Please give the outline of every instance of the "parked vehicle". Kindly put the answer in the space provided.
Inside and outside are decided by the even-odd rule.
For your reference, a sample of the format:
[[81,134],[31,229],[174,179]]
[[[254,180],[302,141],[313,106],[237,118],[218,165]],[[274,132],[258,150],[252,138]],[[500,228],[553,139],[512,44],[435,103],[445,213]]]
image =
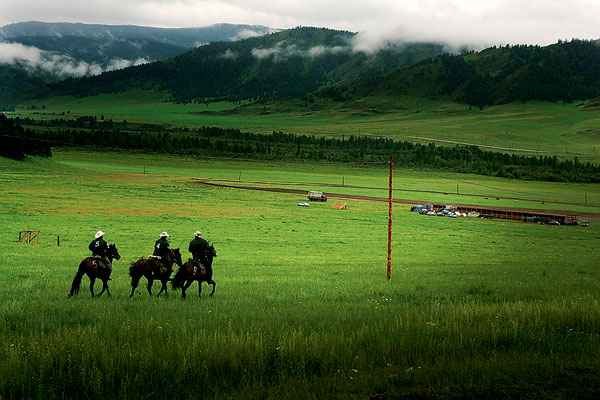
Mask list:
[[307,196],[310,201],[319,201],[323,202],[327,201],[327,197],[323,192],[317,191],[309,191],[308,196]]
[[565,218],[564,225],[574,226],[579,225],[578,217],[576,216],[570,215]]
[[537,216],[534,218],[534,222],[541,224],[548,224],[550,221],[550,217],[544,216]]

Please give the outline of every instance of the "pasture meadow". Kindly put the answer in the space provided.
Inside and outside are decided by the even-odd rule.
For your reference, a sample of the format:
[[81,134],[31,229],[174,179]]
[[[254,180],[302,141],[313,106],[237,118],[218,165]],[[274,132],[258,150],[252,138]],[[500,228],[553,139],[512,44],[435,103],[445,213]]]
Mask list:
[[371,96],[352,102],[334,102],[323,98],[311,105],[302,100],[284,100],[272,101],[265,104],[216,102],[207,104],[176,104],[164,101],[169,97],[165,92],[155,91],[131,90],[126,92],[85,97],[63,96],[29,101],[16,107],[16,111],[10,115],[40,119],[71,118],[93,115],[119,121],[160,124],[171,126],[194,128],[202,126],[213,126],[225,128],[239,128],[242,132],[265,133],[280,131],[289,133],[331,137],[367,136],[383,137],[422,143],[435,142],[442,145],[460,143],[501,147],[504,153],[509,149],[525,149],[534,152],[518,152],[527,155],[548,155],[571,159],[576,156],[582,161],[598,164],[600,148],[598,125],[600,121],[598,111],[584,108],[588,102],[576,102],[569,104],[532,101],[523,104],[519,102],[476,109],[442,98],[434,100],[405,96],[398,98]]
[[[330,202],[297,207],[303,196],[198,185],[196,178],[267,182],[297,182],[296,186],[318,191],[314,183],[337,183],[343,175],[347,185],[385,187],[387,170],[383,167],[235,162],[128,153],[107,153],[60,150],[51,159],[31,158],[21,162],[0,158],[0,304],[0,398],[182,398],[360,398],[593,398],[600,393],[600,272],[598,268],[600,225],[594,220],[589,228],[544,226],[496,220],[433,218],[410,213],[408,205],[394,205],[392,279],[386,281],[387,203],[347,200],[348,210],[332,210]],[[201,230],[219,252],[214,264],[215,296],[209,299],[207,285],[199,299],[195,283],[184,302],[180,292],[170,290],[168,296],[148,297],[144,279],[130,300],[128,264],[151,253],[154,240],[166,229],[171,245],[185,252],[195,230]],[[110,297],[90,298],[87,277],[77,297],[66,298],[79,261],[88,254],[87,246],[98,229],[106,231],[106,241],[117,244],[122,259],[114,262]],[[521,190],[563,201],[591,191],[597,197],[598,187],[570,185],[511,183],[509,190]],[[395,188],[439,189],[448,179],[416,171],[396,171]],[[40,244],[16,243],[20,230],[41,230]],[[343,187],[334,190],[372,196],[371,190]],[[489,179],[487,190],[500,190],[507,181]],[[419,194],[420,199],[432,201],[441,194]]]

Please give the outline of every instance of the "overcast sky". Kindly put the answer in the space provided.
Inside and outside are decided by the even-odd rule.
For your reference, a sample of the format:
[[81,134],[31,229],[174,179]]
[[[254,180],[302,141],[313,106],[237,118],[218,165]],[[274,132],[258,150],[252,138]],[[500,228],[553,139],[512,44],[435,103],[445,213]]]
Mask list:
[[462,44],[480,46],[507,44],[551,44],[560,39],[600,39],[600,0],[14,0],[0,0],[0,25],[33,20],[48,22],[76,22],[117,25],[126,24],[162,27],[195,27],[221,23],[255,24],[278,28],[291,28],[297,26],[315,26],[359,32],[365,46],[371,47],[386,40],[423,41],[443,41],[456,45]]

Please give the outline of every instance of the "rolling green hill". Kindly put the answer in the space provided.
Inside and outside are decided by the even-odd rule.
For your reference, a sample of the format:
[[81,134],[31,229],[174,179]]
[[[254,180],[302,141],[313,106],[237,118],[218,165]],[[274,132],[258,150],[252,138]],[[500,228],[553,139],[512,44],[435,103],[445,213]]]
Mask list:
[[408,67],[391,69],[349,86],[340,91],[338,87],[334,92],[337,97],[358,98],[375,94],[390,96],[398,96],[407,94],[430,98],[446,96],[452,100],[480,107],[490,105],[533,100],[570,102],[576,100],[591,99],[600,96],[600,46],[597,42],[574,40],[570,42],[561,42],[547,47],[533,46],[493,47],[477,53],[473,52],[461,55],[445,54]]
[[261,99],[304,96],[327,84],[342,82],[349,83],[388,68],[414,63],[448,51],[444,44],[407,44],[389,47],[374,55],[354,51],[352,45],[355,33],[319,28],[309,28],[303,27],[233,42],[217,42],[205,45],[163,62],[158,62],[106,73],[95,77],[68,80],[48,87],[35,95],[68,95],[87,96],[102,93],[120,92],[129,89],[155,89],[169,91],[173,100],[180,102],[201,101],[207,98],[236,99]]
[[461,54],[450,54],[444,45],[427,43],[390,46],[374,54],[367,54],[353,49],[354,33],[320,28],[303,27],[234,42],[215,42],[164,61],[106,73],[95,77],[69,80],[35,93],[36,97],[62,95],[88,96],[103,93],[115,93],[133,89],[149,89],[167,91],[174,102],[205,102],[214,99],[236,101],[243,99],[264,100],[276,98],[291,98],[317,94],[338,101],[354,100],[374,95],[389,97],[408,95],[432,99],[443,98],[477,107],[528,100],[561,101],[585,100],[600,96],[600,46],[597,42],[574,40],[544,47],[532,46],[492,47],[479,52],[472,51]]
[[170,58],[201,45],[215,41],[228,41],[266,34],[275,30],[264,26],[251,25],[217,24],[205,27],[173,29],[133,26],[94,25],[77,23],[46,23],[33,21],[13,24],[0,27],[0,95],[9,98],[8,94],[18,90],[25,90],[61,80],[70,77],[97,75],[103,72]]

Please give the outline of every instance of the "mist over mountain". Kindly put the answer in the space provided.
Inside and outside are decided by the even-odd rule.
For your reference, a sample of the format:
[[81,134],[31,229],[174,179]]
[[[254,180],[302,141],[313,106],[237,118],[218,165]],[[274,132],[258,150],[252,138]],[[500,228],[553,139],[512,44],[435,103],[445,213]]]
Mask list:
[[169,29],[134,26],[116,26],[73,23],[23,22],[0,27],[0,77],[11,77],[11,82],[0,83],[0,94],[12,89],[26,88],[67,78],[96,75],[103,72],[170,58],[201,45],[215,41],[230,41],[263,35],[277,30],[263,26],[251,25],[218,24],[206,27],[194,28]]
[[[139,35],[141,27],[115,27],[115,31],[79,24],[67,24],[62,33],[94,32],[95,37],[64,36],[53,27],[41,25],[51,36],[35,36],[42,31],[11,28],[11,32],[31,33],[31,36],[18,36],[23,43],[0,43],[0,64],[11,64],[10,69],[0,69],[0,93],[19,93],[20,98],[61,95],[87,96],[103,93],[114,93],[132,89],[149,89],[169,92],[168,100],[179,102],[253,99],[257,101],[313,95],[329,97],[337,101],[347,101],[376,94],[390,97],[407,95],[432,98],[443,97],[478,107],[520,100],[570,101],[600,97],[600,45],[598,41],[573,40],[543,47],[527,45],[492,47],[479,51],[453,48],[443,43],[419,43],[389,42],[368,47],[360,34],[323,28],[301,27],[258,36],[244,31],[245,39],[234,41],[216,41],[184,52],[162,61],[149,61],[173,48],[167,36],[159,37],[156,28],[150,28],[158,41],[146,42],[110,38],[119,28],[123,37]],[[242,32],[241,27],[223,26],[229,34]],[[55,84],[41,85],[55,78],[74,77]],[[38,48],[34,44],[45,49],[62,48],[62,54]],[[108,52],[114,57],[107,63],[101,59]],[[95,43],[91,48],[100,50],[89,50],[84,42]]]
[[168,60],[105,73],[99,76],[82,79],[71,79],[45,89],[47,93],[77,95],[81,96],[122,91],[129,89],[152,89],[168,91],[173,101],[201,101],[205,99],[261,99],[302,96],[312,92],[327,84],[346,84],[374,74],[387,68],[412,64],[449,51],[449,47],[440,43],[399,43],[391,44],[373,53],[355,49],[355,33],[322,28],[300,27],[271,34],[233,42],[215,42],[184,53]]
[[161,28],[126,25],[103,25],[76,23],[49,23],[33,21],[7,25],[0,28],[0,38],[6,39],[28,37],[80,37],[106,41],[113,40],[119,40],[133,42],[155,42],[172,45],[189,49],[215,41],[233,41],[274,32],[279,30],[259,25],[217,24],[205,27],[191,28]]
[[538,100],[554,102],[559,101],[568,102],[595,98],[600,96],[600,43],[596,41],[579,40],[561,41],[545,47],[529,45],[491,47],[479,52],[469,52],[462,54],[445,54],[408,67],[389,69],[371,77],[334,91],[336,96],[350,99],[372,95],[389,96],[397,96],[408,95],[431,98],[445,97],[455,101],[478,107],[520,101]]

